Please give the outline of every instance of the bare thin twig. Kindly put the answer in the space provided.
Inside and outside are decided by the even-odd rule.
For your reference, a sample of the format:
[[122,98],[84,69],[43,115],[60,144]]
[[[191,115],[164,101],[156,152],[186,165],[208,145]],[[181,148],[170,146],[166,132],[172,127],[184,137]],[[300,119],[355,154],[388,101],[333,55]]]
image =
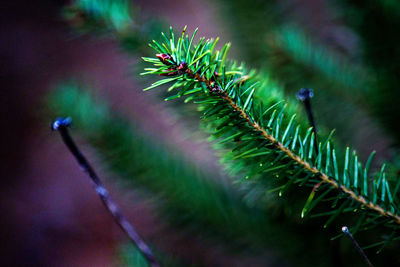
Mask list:
[[301,101],[302,101],[305,107],[308,119],[313,131],[314,135],[314,141],[315,143],[314,148],[317,154],[319,153],[318,149],[317,134],[317,130],[312,110],[311,105],[311,100],[310,100],[313,96],[314,94],[312,89],[306,88],[302,88],[297,94],[297,98]]
[[111,199],[108,192],[95,172],[87,160],[83,155],[69,134],[68,127],[71,123],[71,118],[58,118],[52,123],[51,127],[53,131],[58,131],[67,147],[74,156],[82,168],[89,176],[94,185],[96,191],[103,203],[111,214],[116,222],[128,236],[134,244],[135,244],[151,266],[156,267],[160,266],[153,254],[149,246],[146,244],[126,218],[121,212],[118,206]]
[[372,263],[370,261],[363,250],[362,249],[349,231],[347,226],[343,226],[342,228],[342,232],[349,238],[357,250],[363,258],[365,262],[369,267],[373,267]]

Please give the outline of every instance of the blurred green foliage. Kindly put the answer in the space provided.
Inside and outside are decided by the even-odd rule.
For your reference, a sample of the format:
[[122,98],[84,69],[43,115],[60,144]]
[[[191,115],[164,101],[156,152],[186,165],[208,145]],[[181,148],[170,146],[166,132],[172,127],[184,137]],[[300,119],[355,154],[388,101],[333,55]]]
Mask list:
[[[329,228],[322,233],[317,225],[322,222],[318,218],[312,223],[295,218],[286,216],[285,212],[298,213],[303,203],[299,203],[297,210],[293,207],[286,205],[284,214],[277,206],[264,211],[257,206],[250,207],[242,201],[239,193],[229,185],[223,184],[217,174],[209,173],[201,166],[196,165],[175,149],[146,133],[142,133],[140,128],[134,127],[119,115],[113,114],[101,100],[94,100],[90,94],[82,90],[76,84],[66,83],[51,95],[48,102],[54,116],[70,115],[73,119],[73,129],[78,131],[98,152],[100,157],[112,173],[116,173],[137,188],[149,190],[157,195],[163,218],[168,218],[169,222],[201,235],[205,242],[223,244],[234,254],[263,257],[263,250],[274,248],[289,262],[295,262],[297,266],[309,266],[317,257],[319,266],[334,266],[354,253],[347,245],[340,248],[333,245],[329,240],[337,229]],[[287,198],[296,194],[297,190],[289,190],[288,194],[283,196],[281,200],[291,202]],[[163,259],[167,262],[170,260],[167,254]],[[354,261],[359,262],[358,256],[354,256]],[[276,260],[276,267],[283,263]],[[351,259],[345,262],[352,263]],[[176,257],[180,255],[170,255]]]
[[381,123],[384,129],[394,137],[393,141],[396,145],[400,145],[400,127],[398,123],[400,119],[400,107],[398,104],[400,93],[398,86],[400,82],[400,77],[399,73],[400,67],[400,46],[399,48],[400,38],[399,32],[400,26],[400,2],[391,0],[370,1],[350,0],[339,0],[337,4],[343,17],[348,25],[357,33],[361,41],[362,57],[362,61],[370,71],[376,78],[369,86],[368,99],[374,114]]

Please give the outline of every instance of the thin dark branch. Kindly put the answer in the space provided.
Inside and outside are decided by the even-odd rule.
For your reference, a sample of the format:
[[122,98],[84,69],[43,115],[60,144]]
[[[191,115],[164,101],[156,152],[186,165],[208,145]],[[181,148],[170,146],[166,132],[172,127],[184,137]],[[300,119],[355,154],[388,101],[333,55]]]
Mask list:
[[149,246],[146,244],[126,218],[121,212],[118,206],[111,199],[108,192],[97,175],[94,170],[79,149],[68,132],[68,127],[71,122],[71,118],[57,118],[52,124],[51,129],[59,132],[64,142],[70,151],[74,156],[82,168],[89,176],[94,185],[96,191],[103,203],[111,214],[116,222],[129,237],[133,243],[137,246],[140,251],[147,260],[151,266],[156,267],[160,266],[153,254]]
[[314,135],[314,139],[315,143],[314,147],[316,151],[317,155],[318,154],[318,150],[317,135],[317,130],[316,125],[313,114],[311,104],[311,100],[310,100],[313,96],[313,90],[308,88],[302,88],[297,94],[297,98],[301,101],[302,101],[305,107],[308,119],[313,131]]
[[363,258],[365,262],[369,267],[373,267],[372,263],[370,261],[363,250],[362,249],[352,235],[348,229],[347,226],[343,226],[342,228],[342,232],[349,238],[359,253]]

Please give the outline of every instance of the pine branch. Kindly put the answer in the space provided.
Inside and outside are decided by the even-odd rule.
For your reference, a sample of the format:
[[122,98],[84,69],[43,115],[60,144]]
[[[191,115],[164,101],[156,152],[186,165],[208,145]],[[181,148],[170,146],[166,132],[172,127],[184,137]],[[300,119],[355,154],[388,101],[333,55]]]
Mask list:
[[[298,183],[314,187],[303,209],[302,215],[308,214],[321,200],[331,196],[331,190],[336,189],[336,198],[332,201],[335,206],[339,199],[345,201],[331,216],[327,224],[348,209],[360,211],[373,218],[377,213],[380,218],[379,224],[388,226],[395,229],[400,226],[400,217],[397,213],[398,206],[394,202],[390,188],[385,175],[383,166],[379,175],[371,177],[369,172],[372,156],[363,169],[356,153],[350,153],[350,148],[346,148],[345,159],[340,171],[344,175],[339,175],[339,165],[335,150],[329,138],[323,143],[315,144],[311,127],[305,132],[295,120],[293,115],[288,123],[285,107],[277,111],[272,105],[271,110],[264,106],[265,100],[261,100],[256,96],[255,89],[262,81],[255,76],[245,72],[244,67],[226,61],[229,44],[224,46],[221,51],[214,51],[217,41],[201,38],[198,44],[192,46],[195,32],[190,39],[183,30],[181,37],[176,40],[171,28],[169,38],[163,33],[164,43],[153,42],[152,47],[159,53],[156,58],[142,58],[156,67],[150,68],[143,74],[157,74],[166,78],[156,82],[144,90],[149,90],[166,83],[173,83],[169,90],[178,89],[178,93],[167,99],[172,99],[187,96],[185,102],[192,101],[200,105],[200,109],[204,111],[203,119],[214,129],[213,135],[231,149],[237,163],[243,166],[241,171],[250,175],[245,177],[260,175],[266,179],[272,176],[283,177],[286,181],[283,187]],[[317,155],[314,151],[314,146],[318,146],[321,152]],[[318,188],[321,197],[313,199]],[[364,228],[368,228],[366,222],[360,222]],[[378,223],[377,220],[371,219],[369,223]]]

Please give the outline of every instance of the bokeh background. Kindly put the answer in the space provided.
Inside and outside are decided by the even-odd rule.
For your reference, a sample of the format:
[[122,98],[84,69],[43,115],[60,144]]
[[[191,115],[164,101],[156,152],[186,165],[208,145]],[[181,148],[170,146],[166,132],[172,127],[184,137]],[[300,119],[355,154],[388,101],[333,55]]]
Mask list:
[[[109,38],[105,40],[89,36],[76,36],[71,30],[71,26],[62,18],[62,8],[69,1],[10,1],[1,4],[1,74],[3,89],[1,93],[2,149],[1,175],[5,184],[1,190],[2,220],[2,266],[112,266],[116,264],[118,248],[125,237],[101,204],[89,181],[81,171],[73,158],[65,148],[58,135],[50,131],[50,118],[43,115],[43,97],[60,82],[66,79],[76,79],[87,82],[102,96],[108,99],[112,106],[139,121],[152,133],[166,136],[184,147],[184,138],[173,136],[180,131],[179,126],[175,127],[172,116],[165,118],[162,105],[157,100],[144,96],[142,90],[128,74],[130,65],[139,59],[139,55],[128,58],[119,48],[117,43]],[[118,203],[139,232],[149,240],[161,235],[165,246],[177,251],[193,250],[193,256],[206,262],[216,256],[207,256],[206,248],[163,229],[163,222],[154,218],[154,212],[151,202],[115,184],[101,169],[101,164],[94,158],[90,158]],[[202,35],[217,36],[223,33],[213,4],[209,2],[193,1],[173,1],[167,4],[162,1],[141,1],[136,3],[146,13],[167,18],[172,25],[182,27],[188,23],[192,29],[199,26]],[[212,155],[204,145],[196,145],[195,150]],[[188,151],[192,151],[192,145],[188,145]]]
[[[48,107],[48,95],[65,81],[77,81],[90,89],[94,95],[107,101],[111,108],[133,121],[148,135],[164,141],[182,153],[185,158],[196,162],[220,178],[223,183],[230,183],[219,165],[218,160],[203,135],[189,130],[197,127],[195,118],[183,119],[170,104],[165,104],[157,93],[144,94],[142,90],[146,85],[138,75],[146,40],[139,39],[139,44],[131,53],[122,47],[115,36],[77,30],[76,20],[67,18],[64,9],[68,1],[36,1],[15,0],[0,3],[0,59],[1,95],[0,99],[1,139],[1,239],[1,266],[118,266],[124,264],[121,256],[126,239],[102,205],[90,183],[66,149],[57,134],[50,131],[50,122],[54,118]],[[352,1],[353,7],[343,12],[330,2],[325,0],[243,1],[176,0],[172,1],[142,0],[133,2],[138,21],[156,20],[162,30],[165,25],[180,29],[187,25],[190,32],[199,27],[199,36],[220,37],[220,43],[232,42],[230,57],[270,72],[292,98],[300,87],[317,87],[315,103],[318,122],[328,129],[337,128],[338,142],[355,147],[365,160],[372,149],[377,150],[378,161],[393,159],[398,139],[397,126],[391,125],[398,115],[393,103],[385,102],[398,94],[387,89],[399,78],[385,79],[396,72],[398,50],[382,53],[388,61],[370,59],[372,63],[360,71],[357,66],[369,63],[364,54],[376,48],[386,49],[379,43],[369,43],[360,37],[366,30],[360,26],[364,19],[371,18],[390,26],[381,33],[389,37],[381,42],[396,42],[397,9],[394,9],[393,21],[382,20],[366,8],[360,17],[358,25],[346,23],[348,18],[357,15],[358,1]],[[167,223],[157,208],[158,198],[146,191],[129,186],[115,174],[109,171],[92,147],[72,129],[72,132],[124,212],[143,237],[164,252],[175,256],[186,265],[207,266],[292,266],[272,245],[255,256],[235,253],[219,243],[204,243],[202,231],[186,231]],[[339,62],[339,70],[347,70],[346,62],[358,63],[350,72],[349,82],[344,74],[325,69],[317,62],[327,54],[314,55],[310,62],[283,49],[277,32],[290,34],[290,30],[299,28],[335,56],[346,59]],[[375,84],[366,78],[365,71],[372,72],[388,62],[390,53],[393,57],[393,66],[378,78],[388,84],[377,92],[363,91],[364,83],[373,88]],[[385,101],[369,101],[378,94],[385,97]],[[313,50],[306,38],[304,51]],[[293,39],[301,47],[300,39]]]

